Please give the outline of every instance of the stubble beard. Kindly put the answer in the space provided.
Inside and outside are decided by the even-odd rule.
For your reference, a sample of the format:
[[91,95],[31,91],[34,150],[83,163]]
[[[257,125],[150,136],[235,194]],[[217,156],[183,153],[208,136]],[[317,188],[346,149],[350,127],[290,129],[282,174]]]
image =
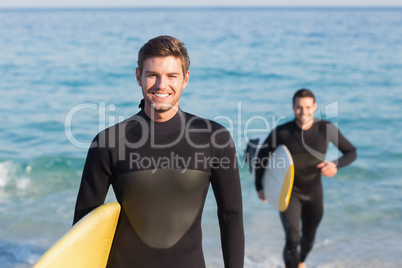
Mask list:
[[151,112],[162,113],[160,114],[165,113],[173,109],[178,110],[175,105],[178,102],[172,103],[153,103],[152,101],[148,100],[147,102],[146,100],[146,105],[149,105],[150,109]]
[[313,123],[314,122],[313,115],[310,115],[312,116],[308,116],[304,121],[300,118],[298,117],[296,117],[297,122],[303,127],[301,128],[307,127],[311,127],[311,126]]

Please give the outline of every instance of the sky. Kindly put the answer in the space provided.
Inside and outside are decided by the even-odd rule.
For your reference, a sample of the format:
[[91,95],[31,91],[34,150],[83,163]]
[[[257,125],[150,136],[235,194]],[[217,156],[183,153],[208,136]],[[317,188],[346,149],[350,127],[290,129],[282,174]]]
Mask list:
[[144,1],[134,0],[62,0],[38,0],[34,1],[30,0],[0,0],[0,8],[8,8],[47,7],[144,7],[189,6],[222,6],[226,7],[237,6],[343,6],[347,7],[352,6],[402,6],[402,0],[302,0],[280,0],[282,1],[274,0],[172,0],[168,1],[164,0],[148,0]]

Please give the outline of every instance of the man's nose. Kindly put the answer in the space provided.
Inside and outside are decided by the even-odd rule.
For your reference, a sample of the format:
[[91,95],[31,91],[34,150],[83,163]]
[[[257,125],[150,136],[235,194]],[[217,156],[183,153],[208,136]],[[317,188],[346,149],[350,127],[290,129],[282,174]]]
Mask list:
[[156,86],[160,89],[165,89],[167,86],[167,78],[163,76],[161,76],[157,79],[156,84]]

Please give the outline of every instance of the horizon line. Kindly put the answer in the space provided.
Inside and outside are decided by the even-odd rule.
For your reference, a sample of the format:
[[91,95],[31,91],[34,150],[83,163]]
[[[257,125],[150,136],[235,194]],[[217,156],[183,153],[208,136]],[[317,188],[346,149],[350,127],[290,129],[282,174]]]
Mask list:
[[129,6],[125,5],[117,6],[12,6],[8,7],[0,6],[0,10],[4,10],[6,9],[10,10],[29,9],[128,9],[178,9],[193,9],[202,8],[200,9],[217,8],[235,9],[244,8],[271,8],[275,9],[280,8],[306,8],[329,9],[327,8],[344,9],[367,8],[367,9],[380,8],[402,8],[402,4],[400,5],[336,5],[275,5],[215,5],[198,5],[190,6],[192,5],[184,6],[180,5],[174,6]]

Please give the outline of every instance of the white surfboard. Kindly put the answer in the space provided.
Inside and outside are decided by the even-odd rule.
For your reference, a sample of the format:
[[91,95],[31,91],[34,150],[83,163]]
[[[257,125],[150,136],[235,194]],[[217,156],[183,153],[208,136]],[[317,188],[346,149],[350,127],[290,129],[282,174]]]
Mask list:
[[285,145],[279,145],[270,156],[268,165],[264,173],[262,180],[263,188],[265,197],[272,206],[282,212],[286,210],[288,206],[290,198],[293,185],[294,177],[294,165],[292,157],[289,151]]

